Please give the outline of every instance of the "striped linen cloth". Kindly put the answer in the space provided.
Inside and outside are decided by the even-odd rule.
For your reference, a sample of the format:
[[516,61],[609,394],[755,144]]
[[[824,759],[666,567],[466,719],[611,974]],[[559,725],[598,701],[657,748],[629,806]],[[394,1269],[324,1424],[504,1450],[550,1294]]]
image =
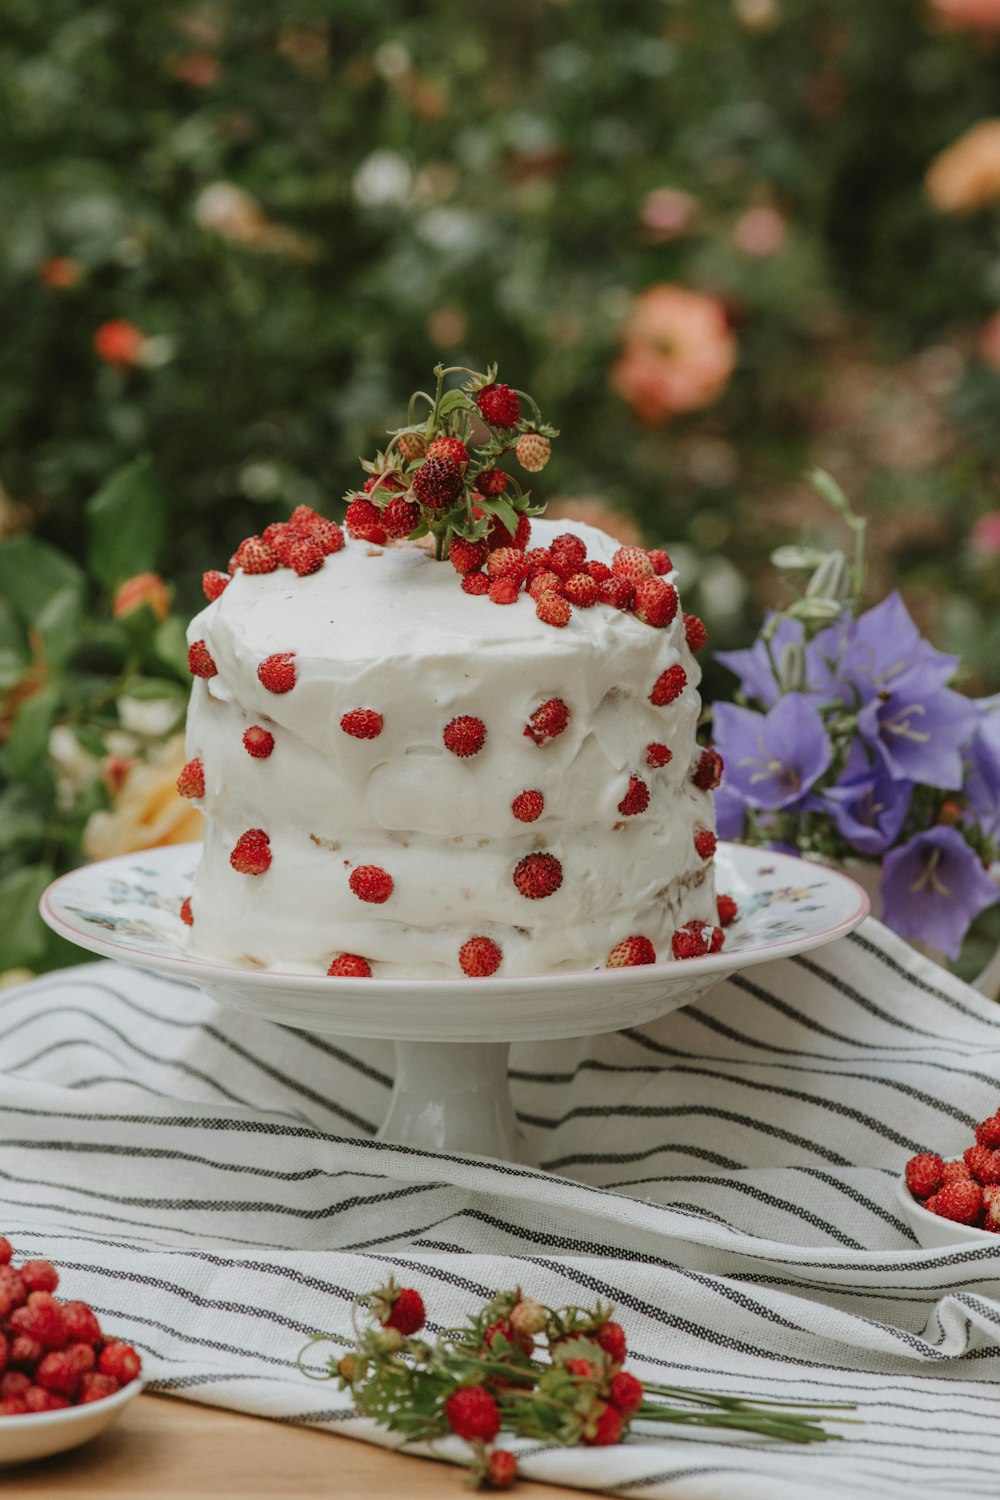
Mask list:
[[523,1126],[551,1176],[512,1164],[434,1154],[372,1141],[389,1096],[392,1054],[386,1043],[332,1040],[245,1018],[217,1007],[196,990],[103,962],[47,976],[0,995],[0,1225],[20,1256],[50,1256],[63,1270],[66,1294],[88,1298],[104,1321],[142,1351],[154,1390],[389,1444],[393,1440],[352,1414],[346,1395],[299,1374],[295,1356],[312,1330],[349,1333],[351,1299],[391,1273],[422,1291],[433,1327],[456,1325],[496,1288],[516,1285],[548,1304],[602,1300],[616,1304],[638,1377],[760,1397],[857,1402],[863,1425],[842,1428],[845,1440],[802,1449],[741,1436],[641,1427],[619,1448],[576,1451],[515,1442],[526,1476],[610,1493],[681,1500],[799,1500],[805,1496],[995,1496],[1000,1490],[1000,1245],[922,1252],[897,1214],[893,1190],[904,1160],[924,1147],[960,1151],[974,1124],[1000,1103],[1000,1011],[869,920],[852,936],[817,952],[752,970],[718,986],[705,1001],[633,1031],[514,1048],[512,1089]]

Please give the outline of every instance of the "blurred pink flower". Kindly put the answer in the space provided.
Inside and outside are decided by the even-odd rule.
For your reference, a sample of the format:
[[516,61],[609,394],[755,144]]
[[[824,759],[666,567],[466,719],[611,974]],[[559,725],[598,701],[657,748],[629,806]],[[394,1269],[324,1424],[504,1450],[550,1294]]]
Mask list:
[[643,198],[640,210],[640,220],[655,242],[664,242],[680,237],[693,226],[698,210],[697,200],[682,190],[670,187],[661,187],[648,192]]
[[660,284],[637,296],[625,328],[623,353],[611,370],[611,386],[630,404],[639,420],[652,424],[667,421],[674,413],[694,411],[712,403],[723,391],[737,362],[737,344],[726,318],[725,309],[719,298],[672,284]]
[[1000,554],[1000,511],[994,511],[979,517],[972,530],[971,539],[974,550],[983,556],[994,557]]
[[928,0],[930,11],[951,30],[969,30],[989,33],[1000,32],[1000,0]]
[[1000,370],[1000,311],[997,311],[985,322],[980,330],[978,340],[978,351],[983,360],[995,369]]
[[785,219],[776,209],[761,205],[747,209],[735,223],[732,232],[732,241],[737,250],[746,255],[762,258],[773,256],[782,249],[786,238],[787,228]]

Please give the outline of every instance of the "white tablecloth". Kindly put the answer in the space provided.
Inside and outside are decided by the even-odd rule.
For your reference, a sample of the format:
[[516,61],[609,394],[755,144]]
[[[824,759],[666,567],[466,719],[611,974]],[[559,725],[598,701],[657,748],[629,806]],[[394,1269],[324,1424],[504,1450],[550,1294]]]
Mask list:
[[975,1122],[1000,1106],[1000,1010],[869,921],[854,935],[812,955],[775,963],[719,985],[705,1002],[630,1032],[514,1048],[513,1092],[520,1119],[549,1172],[374,1143],[391,1085],[392,1050],[384,1043],[330,1041],[225,1012],[196,991],[110,964],[85,965],[0,994],[0,1225],[21,1257],[49,1256],[63,1269],[65,1295],[87,1298],[108,1326],[142,1350],[152,1389],[387,1443],[395,1441],[351,1414],[348,1396],[300,1376],[295,1355],[314,1329],[348,1333],[351,1299],[392,1273],[424,1294],[432,1326],[456,1325],[496,1288],[517,1285],[548,1304],[605,1300],[616,1304],[637,1376],[774,1399],[856,1400],[864,1425],[844,1428],[845,1440],[809,1448],[655,1428],[609,1450],[568,1450],[518,1443],[526,1476],[592,1489],[676,1500],[798,1500],[807,1495],[994,1497],[1000,1490],[1000,1245],[927,1252],[918,1249],[893,1204],[896,1178],[907,1157],[924,1148],[961,1151]]

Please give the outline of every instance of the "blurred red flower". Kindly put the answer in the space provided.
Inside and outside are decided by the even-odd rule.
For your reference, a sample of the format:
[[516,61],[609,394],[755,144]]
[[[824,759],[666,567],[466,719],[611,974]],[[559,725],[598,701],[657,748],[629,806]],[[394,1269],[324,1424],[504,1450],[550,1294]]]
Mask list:
[[697,410],[712,403],[724,390],[737,361],[737,343],[727,320],[725,308],[719,298],[672,284],[661,284],[648,289],[636,299],[626,326],[622,354],[611,370],[611,385],[632,407],[639,420],[651,424],[667,421],[673,414]]
[[137,326],[125,319],[114,319],[102,323],[93,334],[93,346],[99,358],[110,364],[124,366],[137,364],[146,341],[145,336]]

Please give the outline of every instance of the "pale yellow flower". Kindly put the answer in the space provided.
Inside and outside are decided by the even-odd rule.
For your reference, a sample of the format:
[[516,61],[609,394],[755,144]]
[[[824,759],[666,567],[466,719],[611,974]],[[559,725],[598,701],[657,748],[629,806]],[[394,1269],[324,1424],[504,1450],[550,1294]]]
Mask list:
[[1000,201],[1000,119],[993,118],[981,121],[967,131],[934,159],[926,175],[925,184],[928,195],[935,208],[944,213],[968,213]]
[[149,848],[201,840],[203,833],[203,820],[200,812],[176,791],[176,780],[185,762],[183,734],[172,737],[147,760],[133,765],[124,778],[110,811],[99,811],[92,814],[85,828],[82,843],[84,853],[91,859],[102,859]]

